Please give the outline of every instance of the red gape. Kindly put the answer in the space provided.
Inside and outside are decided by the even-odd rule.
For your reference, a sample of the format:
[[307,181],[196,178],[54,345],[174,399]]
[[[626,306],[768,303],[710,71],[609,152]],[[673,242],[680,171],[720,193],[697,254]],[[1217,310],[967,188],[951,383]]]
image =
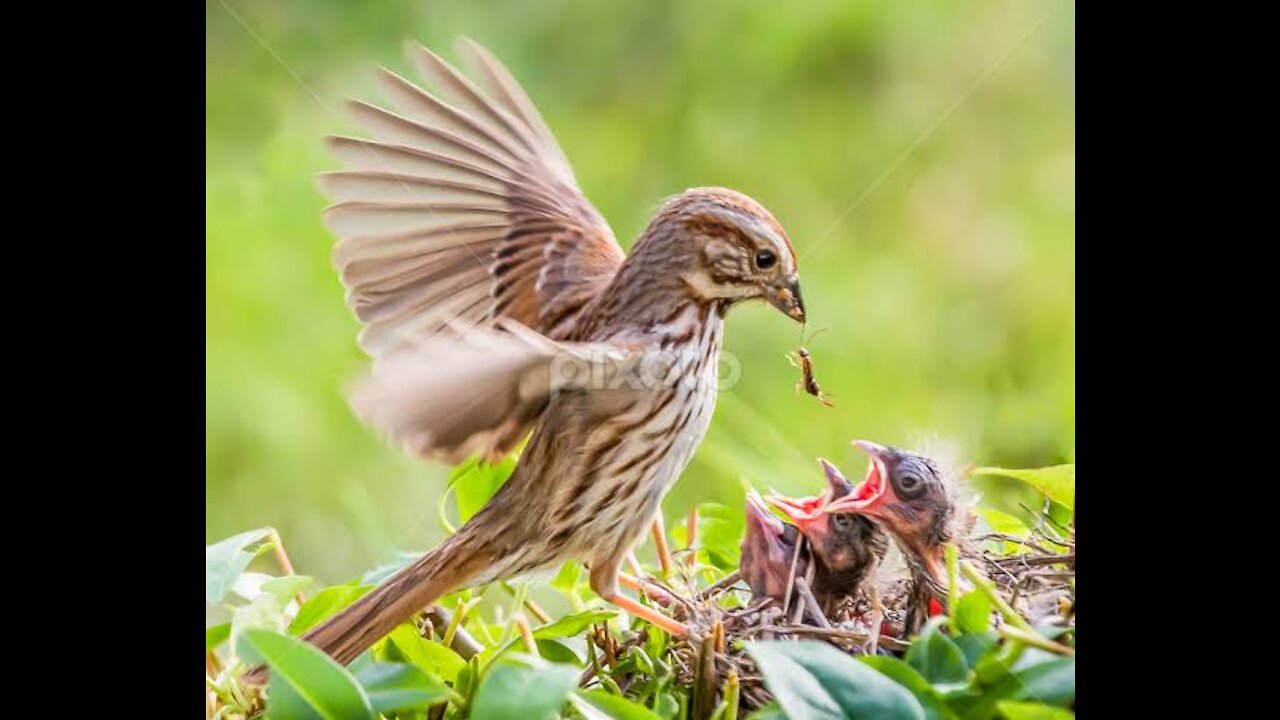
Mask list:
[[938,600],[932,597],[929,602],[929,615],[932,617],[944,614],[945,610]]

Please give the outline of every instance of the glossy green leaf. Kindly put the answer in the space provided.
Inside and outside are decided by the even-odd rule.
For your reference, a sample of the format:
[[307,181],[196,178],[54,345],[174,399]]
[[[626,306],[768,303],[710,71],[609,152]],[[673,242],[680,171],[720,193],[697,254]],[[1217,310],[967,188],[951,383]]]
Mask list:
[[211,650],[218,646],[227,640],[230,636],[231,627],[230,623],[223,623],[206,628],[206,649]]
[[239,639],[236,649],[239,657],[252,664],[265,663],[270,666],[267,712],[271,717],[286,720],[293,718],[318,717],[327,720],[356,720],[374,717],[369,699],[360,685],[347,670],[314,646],[292,637],[268,630],[247,629]]
[[261,591],[274,594],[286,604],[311,585],[314,580],[312,577],[301,575],[291,575],[287,576],[274,578],[264,583],[261,587]]
[[502,485],[514,469],[517,459],[513,454],[495,465],[490,465],[473,458],[456,467],[449,477],[449,484],[454,493],[460,519],[465,522],[483,507]]
[[993,608],[991,601],[985,594],[977,591],[972,591],[960,597],[956,606],[956,621],[962,633],[977,634],[985,633],[989,628],[991,615]]
[[424,708],[448,700],[451,695],[449,688],[438,678],[431,676],[414,666],[401,663],[367,662],[355,672],[355,677],[364,689],[374,711],[382,713],[413,708]]
[[280,632],[284,630],[288,622],[284,614],[285,603],[272,593],[261,593],[247,604],[236,608],[233,613],[230,625],[230,636],[233,646],[238,648],[240,644],[239,640],[247,629],[262,629]]
[[1063,708],[1038,703],[1007,701],[1001,701],[996,704],[999,715],[1007,720],[1072,720],[1076,716],[1072,712]]
[[923,707],[927,720],[958,720],[958,716],[947,705],[941,694],[914,668],[902,660],[894,657],[876,655],[878,656],[862,656],[857,659],[898,683],[911,692]]
[[339,585],[324,589],[308,599],[301,607],[297,615],[289,625],[288,630],[292,635],[300,635],[348,606],[371,589],[369,585]]
[[576,588],[582,573],[582,564],[575,561],[571,561],[563,564],[550,583],[553,587],[563,592],[571,592]]
[[944,615],[932,619],[926,624],[917,639],[913,641],[905,656],[906,662],[918,671],[932,684],[964,682],[968,674],[968,667],[963,653],[953,640],[941,632],[941,625],[947,620]]
[[597,623],[604,622],[617,615],[616,611],[596,609],[567,615],[553,622],[540,627],[532,631],[535,638],[548,638],[567,637],[577,635],[592,625]]
[[992,474],[1015,478],[1032,486],[1052,500],[1070,509],[1074,509],[1075,480],[1075,464],[1067,464],[1035,469],[1011,469],[995,467],[983,467],[973,470],[973,475]]
[[511,653],[495,661],[479,685],[472,707],[472,717],[490,720],[549,720],[556,715],[577,683],[579,672],[574,666],[556,664],[525,656]]
[[788,720],[788,716],[783,711],[776,701],[773,701],[763,706],[748,716],[746,720]]
[[581,667],[583,662],[581,657],[564,644],[556,640],[548,638],[536,638],[535,642],[541,657],[552,663],[569,664]]
[[651,710],[628,699],[599,689],[585,691],[581,690],[575,691],[570,697],[570,701],[574,708],[588,720],[661,720],[659,716]]
[[909,691],[893,680],[826,643],[806,640],[798,642],[749,642],[744,645],[758,665],[767,688],[776,698],[790,720],[808,720],[822,718],[882,718],[888,720],[925,718],[925,712],[920,703]]
[[962,651],[967,665],[971,668],[976,669],[984,655],[996,647],[997,637],[995,631],[989,630],[980,634],[962,634],[952,639]]
[[1004,700],[1018,701],[1023,700],[1053,705],[1068,705],[1075,698],[1075,658],[1056,658],[1046,661],[1001,676],[994,684],[984,688],[981,694],[964,712],[965,717],[979,720],[994,717],[997,703]]
[[450,648],[434,640],[423,638],[411,624],[402,624],[391,632],[388,638],[405,660],[430,674],[435,675],[448,682],[455,682],[459,672],[466,666],[466,661]]
[[205,580],[206,602],[212,604],[218,603],[227,595],[236,579],[256,556],[245,549],[251,545],[260,541],[270,533],[270,528],[259,528],[238,534],[206,547],[206,571]]
[[653,712],[659,716],[663,720],[673,720],[680,714],[681,708],[680,701],[674,693],[665,690],[658,693],[655,697],[652,708]]

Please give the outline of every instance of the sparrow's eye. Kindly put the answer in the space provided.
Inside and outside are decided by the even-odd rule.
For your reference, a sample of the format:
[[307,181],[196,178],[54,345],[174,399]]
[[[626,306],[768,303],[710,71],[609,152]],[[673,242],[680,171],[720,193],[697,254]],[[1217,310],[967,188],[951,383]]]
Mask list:
[[770,250],[766,249],[762,249],[755,255],[755,262],[758,269],[766,270],[774,266],[777,261],[776,255]]
[[898,490],[905,496],[909,498],[917,496],[923,492],[924,488],[924,482],[919,476],[910,471],[901,473],[897,477]]
[[833,515],[833,522],[836,528],[840,530],[847,530],[852,523],[852,516],[847,513],[841,513]]

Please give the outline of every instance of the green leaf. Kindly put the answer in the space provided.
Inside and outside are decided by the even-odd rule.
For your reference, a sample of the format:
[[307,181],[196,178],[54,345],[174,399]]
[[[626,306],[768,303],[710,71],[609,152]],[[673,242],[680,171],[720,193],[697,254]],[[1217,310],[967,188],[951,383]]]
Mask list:
[[298,594],[311,585],[314,580],[312,577],[300,575],[290,575],[288,576],[274,578],[264,583],[261,587],[261,591],[276,595],[285,605]]
[[364,689],[375,712],[383,713],[412,708],[425,708],[447,700],[452,696],[449,688],[438,678],[431,676],[414,666],[400,663],[368,662],[356,672],[355,677]]
[[270,667],[267,713],[276,718],[318,717],[330,720],[373,718],[373,709],[365,692],[348,671],[314,646],[292,637],[268,630],[248,629],[242,635],[237,646],[237,655],[250,663],[267,663]]
[[553,638],[574,636],[594,624],[606,621],[617,615],[615,611],[598,609],[567,615],[553,622],[535,629],[533,633],[535,638]]
[[272,593],[260,593],[249,603],[234,610],[230,625],[230,636],[233,647],[239,648],[241,637],[246,630],[261,629],[279,632],[285,629],[287,622],[284,613],[285,603]]
[[513,653],[498,659],[481,682],[473,702],[471,716],[488,720],[549,720],[556,715],[577,683],[578,671],[574,666],[554,664]]
[[1075,476],[1075,464],[1067,464],[1035,469],[1010,469],[994,467],[983,467],[972,470],[974,475],[992,474],[1015,478],[1027,483],[1054,501],[1070,509],[1074,510]]
[[971,634],[983,634],[989,629],[991,612],[993,608],[990,599],[983,593],[976,591],[972,591],[962,596],[957,602],[956,611],[956,620],[961,632]]
[[790,720],[807,720],[821,718],[882,718],[888,720],[903,718],[924,719],[926,714],[919,701],[901,685],[871,668],[823,642],[806,640],[798,642],[746,642],[745,646],[760,668],[766,687],[776,698]]
[[663,690],[655,696],[653,710],[658,716],[664,720],[674,720],[680,713],[681,707],[680,702],[672,692]]
[[389,640],[401,654],[405,660],[426,672],[438,676],[448,682],[455,682],[460,671],[465,667],[466,663],[455,651],[436,641],[422,637],[412,624],[401,624],[390,633]]
[[[740,546],[745,526],[745,519],[741,509],[735,509],[719,503],[710,502],[697,505],[699,515],[698,522],[698,533],[695,547],[701,551],[713,565],[723,570],[735,569],[739,566]],[[672,528],[671,534],[676,542],[676,547],[687,547],[687,530],[685,522],[681,522]]]
[[763,706],[747,717],[747,720],[788,720],[788,716],[783,711],[776,701],[773,701]]
[[992,531],[1009,535],[1020,536],[1025,534],[1030,530],[1021,519],[1017,517],[996,509],[979,506],[976,511],[990,527]]
[[962,634],[954,639],[964,655],[966,663],[970,668],[978,668],[980,660],[984,654],[996,647],[996,632],[989,630],[981,634]]
[[579,690],[570,696],[570,703],[588,720],[661,720],[657,714],[645,707],[625,698],[600,689],[585,691]]
[[958,716],[947,705],[941,694],[914,668],[897,657],[878,656],[862,656],[858,659],[901,685],[913,694],[923,707],[927,720],[958,720]]
[[580,578],[582,569],[581,563],[575,561],[571,561],[563,564],[551,582],[552,587],[567,593],[572,592],[576,587]]
[[230,635],[231,626],[229,622],[212,626],[206,628],[206,649],[211,650],[227,640]]
[[966,680],[968,673],[968,667],[963,653],[953,640],[942,633],[940,627],[947,620],[944,615],[929,620],[917,639],[913,641],[905,656],[906,662],[918,671],[931,683],[960,683]]
[[570,664],[581,667],[583,660],[571,649],[562,643],[549,638],[536,638],[535,642],[541,656],[552,663]]
[[241,533],[206,547],[206,603],[213,604],[220,602],[230,590],[233,583],[255,557],[253,553],[246,552],[247,547],[265,538],[270,532],[270,528],[261,528]]
[[459,517],[464,522],[481,509],[505,482],[515,467],[517,457],[512,454],[494,466],[472,459],[456,467],[449,477],[449,485],[454,491]]
[[365,585],[340,585],[327,588],[317,593],[305,602],[288,628],[289,634],[300,635],[351,604],[370,590],[373,586]]
[[964,713],[965,717],[983,720],[994,716],[996,703],[1003,700],[1032,700],[1051,705],[1068,705],[1075,697],[1075,658],[1055,658],[998,677],[995,683],[985,688],[982,694]]
[[1071,711],[1061,708],[1039,703],[1001,701],[997,703],[998,712],[1007,720],[1073,720],[1075,716]]

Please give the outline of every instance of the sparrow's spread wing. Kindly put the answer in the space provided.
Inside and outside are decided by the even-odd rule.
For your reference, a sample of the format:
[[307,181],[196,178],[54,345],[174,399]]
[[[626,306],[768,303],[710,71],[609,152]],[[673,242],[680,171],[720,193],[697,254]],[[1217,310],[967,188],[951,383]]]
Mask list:
[[356,120],[372,139],[330,138],[331,147],[348,169],[321,175],[321,186],[337,202],[325,212],[326,225],[341,239],[333,253],[350,305],[365,327],[360,336],[361,347],[375,357],[434,334],[447,324],[488,325],[501,318],[513,319],[555,340],[566,337],[579,313],[610,281],[625,256],[607,223],[579,190],[567,160],[533,104],[504,67],[479,45],[466,41],[463,48],[476,61],[478,86],[423,46],[410,47],[411,60],[436,92],[429,92],[385,69],[379,73],[382,87],[397,110],[393,112],[354,100],[349,104]]

